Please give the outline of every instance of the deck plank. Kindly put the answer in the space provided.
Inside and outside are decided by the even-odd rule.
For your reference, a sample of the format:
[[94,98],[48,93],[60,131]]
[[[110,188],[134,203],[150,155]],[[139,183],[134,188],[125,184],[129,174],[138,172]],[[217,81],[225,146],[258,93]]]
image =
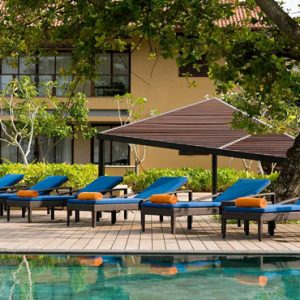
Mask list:
[[181,253],[185,252],[202,253],[262,253],[300,253],[300,237],[299,224],[278,224],[274,237],[268,236],[266,225],[264,225],[263,242],[258,242],[256,233],[258,227],[254,224],[250,224],[250,235],[245,237],[243,229],[235,224],[228,224],[228,234],[225,240],[221,239],[220,223],[211,216],[195,216],[192,230],[187,229],[186,217],[177,218],[175,236],[170,231],[170,218],[165,218],[161,224],[157,216],[148,216],[146,220],[146,233],[141,233],[139,212],[128,212],[128,219],[124,220],[122,213],[118,214],[116,224],[112,225],[110,221],[110,214],[105,212],[95,228],[91,228],[90,214],[82,212],[80,223],[72,222],[70,227],[66,227],[66,211],[57,211],[55,220],[51,221],[45,211],[34,212],[33,223],[28,224],[26,219],[20,218],[20,211],[12,211],[11,222],[7,223],[5,217],[0,217],[0,251],[21,251],[78,252],[82,253],[94,251],[117,252],[175,252]]

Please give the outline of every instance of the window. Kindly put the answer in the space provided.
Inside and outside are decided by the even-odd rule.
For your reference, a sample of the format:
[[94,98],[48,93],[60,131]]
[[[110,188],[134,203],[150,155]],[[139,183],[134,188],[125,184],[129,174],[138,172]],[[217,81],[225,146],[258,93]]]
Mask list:
[[[67,138],[60,140],[55,139],[57,138],[52,138],[40,137],[38,143],[36,139],[32,144],[30,153],[28,159],[29,162],[42,161],[49,163],[73,163],[73,142],[71,138]],[[17,147],[9,145],[5,142],[1,140],[0,144],[1,162],[10,162],[14,163],[23,162],[20,152]],[[4,137],[3,131],[0,136]]]
[[2,91],[8,83],[13,79],[22,77],[23,76],[29,76],[32,81],[36,82],[40,96],[44,96],[44,84],[49,81],[57,81],[57,87],[53,91],[53,95],[59,96],[63,96],[66,90],[67,85],[73,79],[69,72],[72,60],[71,52],[59,52],[55,55],[42,57],[44,58],[32,57],[6,58],[2,60],[1,65],[0,87]]
[[[14,146],[12,146],[3,141],[0,142],[1,162],[4,163],[9,163],[7,162],[14,163],[21,163],[23,162],[22,157],[18,148]],[[34,157],[34,150],[35,146],[33,142],[32,144],[30,153],[28,157],[28,162],[32,162],[35,160]],[[24,142],[24,147],[26,147],[26,142]],[[3,136],[3,134],[1,131],[1,136]]]
[[55,138],[41,137],[39,140],[39,160],[41,161],[45,161],[49,163],[70,163],[70,165],[73,161],[73,140],[70,138],[59,139]]
[[179,67],[179,77],[187,77],[185,76],[192,77],[207,77],[208,75],[208,67],[205,63],[205,60],[199,60],[196,62],[196,66],[198,64],[200,65],[198,67],[194,67],[194,63],[190,63]]
[[[57,81],[57,87],[53,89],[53,96],[64,96],[67,89],[68,85],[72,79],[70,69],[72,62],[72,55],[71,51],[60,51],[55,55],[50,55],[43,57],[30,57],[6,58],[1,61],[0,68],[0,88],[2,91],[11,80],[25,76],[29,76],[36,84],[38,88],[39,96],[44,96],[44,84],[49,81]],[[96,77],[94,81],[87,80],[86,82],[78,84],[77,91],[83,91],[88,96],[114,96],[117,94],[124,94],[130,91],[130,51],[125,52],[114,52],[100,53],[95,55],[96,67]]]
[[128,52],[121,53],[115,52],[108,53],[102,53],[96,55],[96,70],[97,76],[94,83],[94,96],[113,96],[117,94],[124,94],[130,91],[130,53]]
[[[105,159],[105,164],[110,165],[129,165],[130,161],[130,155],[129,148],[128,144],[112,141],[105,141],[104,143]],[[96,136],[92,139],[92,163],[98,163],[99,146],[99,142]],[[117,127],[117,125],[96,125],[97,131],[100,132],[111,129],[112,128]]]

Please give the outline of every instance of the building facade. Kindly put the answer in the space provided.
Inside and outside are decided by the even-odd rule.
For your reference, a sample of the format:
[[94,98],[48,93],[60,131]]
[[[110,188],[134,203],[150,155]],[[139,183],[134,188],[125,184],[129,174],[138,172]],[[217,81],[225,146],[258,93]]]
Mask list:
[[[89,114],[90,125],[96,128],[100,132],[120,125],[117,106],[114,101],[114,95],[129,92],[136,96],[148,98],[144,110],[144,117],[149,116],[150,111],[154,109],[161,113],[197,102],[214,95],[214,84],[207,76],[207,70],[203,69],[199,71],[193,70],[190,66],[179,69],[174,60],[166,59],[159,57],[154,60],[149,60],[149,51],[147,43],[143,43],[140,48],[133,53],[129,51],[120,53],[110,52],[97,55],[97,72],[99,76],[93,81],[88,81],[77,86],[79,91],[84,91],[88,98]],[[54,96],[61,97],[64,93],[64,89],[72,77],[67,74],[62,75],[62,70],[67,70],[72,60],[71,49],[61,49],[54,55],[44,57],[28,64],[26,58],[20,58],[12,64],[8,59],[2,60],[1,65],[0,85],[2,90],[11,79],[26,75],[31,77],[36,83],[39,88],[39,96],[43,96],[43,83],[52,80],[58,82],[58,86],[53,91]],[[81,138],[58,141],[48,138],[44,138],[39,142],[41,150],[36,158],[33,144],[31,160],[45,160],[51,163],[98,163],[98,142],[96,138],[89,140]],[[157,168],[198,167],[210,168],[210,158],[206,156],[180,156],[177,151],[147,147],[145,160],[142,168]],[[106,165],[112,167],[107,169],[109,173],[122,173],[131,166],[133,162],[128,145],[120,143],[106,141]],[[20,158],[17,150],[1,142],[0,147],[2,161],[20,162]],[[242,162],[237,159],[233,161],[227,158],[220,158],[219,166],[231,166],[242,168]],[[185,75],[186,71],[193,75],[190,79],[196,82],[196,87],[190,87]],[[121,107],[121,114],[127,115],[126,107]]]

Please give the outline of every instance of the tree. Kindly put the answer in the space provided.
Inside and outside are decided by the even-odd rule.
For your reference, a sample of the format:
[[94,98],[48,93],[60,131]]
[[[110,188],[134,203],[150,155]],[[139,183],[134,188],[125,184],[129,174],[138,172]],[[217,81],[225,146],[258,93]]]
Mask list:
[[[117,95],[114,100],[117,104],[120,123],[122,125],[135,122],[142,118],[142,112],[144,105],[147,101],[147,99],[143,97],[136,97],[129,93],[124,94],[126,95]],[[133,155],[134,160],[135,164],[135,171],[136,175],[139,171],[139,167],[143,165],[142,164],[145,159],[146,155],[146,146],[142,146],[134,144],[129,144],[130,149]],[[121,104],[125,104],[126,109],[128,113],[127,117],[122,117],[121,112]],[[157,110],[151,110],[150,115],[151,117],[157,114]]]
[[[248,113],[249,117],[256,117],[268,122],[271,126],[259,126],[240,114],[236,115],[233,126],[245,128],[253,133],[273,131],[277,132],[290,131],[296,135],[295,144],[289,151],[287,160],[279,178],[277,190],[280,198],[300,195],[300,149],[299,116],[300,74],[299,70],[300,54],[300,45],[299,38],[300,26],[298,20],[290,18],[274,0],[260,0],[230,1],[211,0],[137,1],[132,0],[112,1],[79,0],[33,1],[7,0],[0,24],[0,48],[2,56],[38,53],[42,54],[46,52],[44,45],[50,41],[54,44],[66,44],[73,47],[74,64],[73,69],[73,78],[93,78],[95,74],[94,52],[110,49],[123,50],[128,43],[135,52],[143,40],[148,40],[150,57],[162,56],[175,59],[180,66],[192,62],[195,67],[199,67],[198,61],[205,57],[210,70],[210,77],[215,81],[217,90],[225,99]],[[237,7],[244,10],[246,17],[237,24],[222,22],[235,14]]]
[[[78,132],[83,132],[84,136],[88,138],[94,134],[94,130],[88,127],[88,111],[86,107],[86,99],[83,93],[79,93],[65,100],[59,100],[51,96],[51,91],[53,86],[53,82],[48,82],[45,87],[46,91],[46,95],[45,99],[37,98],[38,92],[34,83],[30,81],[30,78],[25,76],[18,80],[14,80],[10,82],[0,97],[1,113],[0,120],[0,124],[2,132],[1,140],[9,146],[17,147],[23,161],[26,165],[29,163],[28,157],[32,149],[33,143],[38,141],[41,136],[48,137],[55,137],[61,139],[67,137],[77,137]],[[51,107],[51,111],[48,111],[49,107]]]

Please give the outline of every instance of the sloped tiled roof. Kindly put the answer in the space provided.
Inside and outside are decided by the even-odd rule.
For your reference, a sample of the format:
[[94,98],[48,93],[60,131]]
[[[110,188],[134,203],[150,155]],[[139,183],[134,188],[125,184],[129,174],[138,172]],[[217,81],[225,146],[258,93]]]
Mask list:
[[119,127],[103,132],[99,135],[104,139],[113,140],[124,142],[175,149],[183,152],[205,154],[214,154],[226,156],[263,160],[282,161],[286,156],[286,152],[294,144],[294,138],[286,134],[275,134],[251,135],[244,130],[236,130],[231,127],[234,113],[238,110],[236,108],[218,99],[208,99],[195,104],[172,111],[157,116]]
[[259,22],[251,23],[251,19],[255,19],[258,20],[260,11],[259,8],[255,8],[254,10],[250,11],[247,10],[243,7],[237,7],[233,15],[227,19],[222,19],[217,21],[217,24],[221,27],[225,27],[229,25],[244,26],[248,26],[255,29],[255,28],[258,29],[263,27],[261,23]]
[[[258,22],[254,23],[249,23],[252,17],[254,19],[259,19],[259,12],[260,12],[259,8],[255,8],[254,10],[250,11],[246,9],[243,7],[236,7],[235,10],[234,14],[230,17],[226,19],[221,19],[216,21],[216,24],[221,27],[225,27],[229,25],[246,26],[257,29],[262,27],[261,23]],[[5,5],[5,0],[0,0],[0,14],[4,15],[6,10]],[[232,0],[223,0],[223,2],[227,2],[228,3],[232,2]],[[58,26],[62,23],[59,21],[60,22],[56,22],[55,26]]]

